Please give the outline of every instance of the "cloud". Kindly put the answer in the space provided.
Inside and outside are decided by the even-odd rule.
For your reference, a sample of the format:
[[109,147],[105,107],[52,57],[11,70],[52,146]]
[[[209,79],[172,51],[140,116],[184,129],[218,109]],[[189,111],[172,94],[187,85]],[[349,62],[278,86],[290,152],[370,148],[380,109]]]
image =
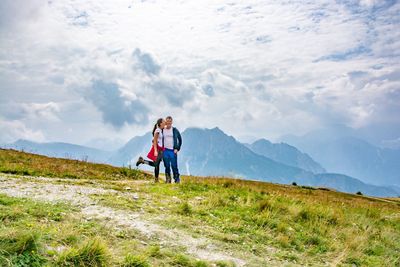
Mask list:
[[2,0],[0,3],[0,32],[12,29],[15,30],[15,26],[23,25],[25,23],[33,22],[38,19],[41,14],[41,9],[45,6],[45,2],[40,0],[33,0],[29,1],[19,0]]
[[[371,73],[361,72],[351,72],[332,82],[322,89],[316,91],[312,98],[320,111],[324,114],[328,115],[333,120],[344,123],[351,127],[358,128],[366,126],[369,124],[381,123],[385,121],[396,125],[400,125],[400,118],[395,114],[400,114],[400,77],[397,72],[382,74],[380,71],[373,73],[371,69]],[[388,82],[390,76],[392,82]]]
[[[91,134],[81,126],[89,124],[97,129],[96,134],[108,135],[114,133],[126,139],[149,128],[154,118],[168,114],[173,115],[180,127],[196,126],[209,127],[218,126],[234,135],[255,134],[266,137],[278,136],[288,133],[303,133],[325,125],[338,123],[356,127],[368,127],[382,121],[394,128],[399,124],[398,100],[400,49],[400,3],[396,1],[370,0],[320,1],[294,1],[284,2],[255,0],[247,3],[236,1],[183,1],[141,1],[132,3],[126,0],[77,2],[71,0],[49,1],[5,1],[0,2],[0,33],[3,37],[0,46],[0,113],[7,120],[21,120],[29,128],[42,131],[49,138],[73,137],[80,142],[80,132],[87,137]],[[65,128],[58,130],[54,127],[56,120],[65,121]],[[67,129],[72,129],[72,134],[63,134]]]
[[379,9],[389,8],[390,7],[396,3],[396,0],[360,0],[359,3],[361,7],[363,7]]
[[126,124],[148,124],[148,114],[149,110],[146,105],[142,103],[139,99],[133,100],[124,97],[119,88],[118,84],[111,82],[107,82],[100,80],[94,80],[92,85],[86,93],[85,97],[87,101],[91,102],[101,113],[104,122],[112,125],[118,130]]
[[324,56],[317,60],[313,62],[316,62],[325,60],[338,61],[342,61],[359,56],[363,54],[367,54],[371,52],[371,50],[361,45],[355,48],[342,52],[338,52],[330,55]]
[[222,94],[235,94],[240,93],[247,92],[247,86],[242,82],[227,75],[216,69],[206,69],[200,76],[200,81],[203,87],[204,88],[210,87],[212,93],[207,95]]
[[400,149],[400,137],[397,138],[392,140],[382,140],[381,144],[382,144],[383,147],[395,149]]
[[45,136],[44,135],[41,131],[37,130],[33,130],[26,127],[21,121],[15,120],[7,121],[0,118],[0,133],[1,131],[0,139],[0,143],[6,144],[7,143],[15,141],[17,139],[23,139],[41,142],[46,140]]
[[175,107],[183,107],[184,103],[191,102],[196,94],[196,91],[200,89],[194,83],[189,80],[186,80],[178,77],[168,76],[161,76],[153,81],[149,84],[152,89],[158,97],[156,98],[161,101],[166,100],[171,105]]
[[[140,87],[144,90],[152,90],[144,95],[147,99],[152,98],[152,102],[162,106],[165,102],[168,106],[175,107],[183,107],[185,103],[190,103],[196,95],[202,92],[195,79],[188,79],[179,75],[172,75],[163,71],[161,64],[157,63],[152,54],[148,52],[142,52],[141,48],[136,48],[132,54],[132,62],[134,73],[133,73],[141,83]],[[143,74],[139,73],[136,71],[140,70]]]
[[60,107],[59,104],[52,102],[46,103],[14,103],[2,104],[1,107],[2,113],[6,118],[14,120],[16,119],[33,120],[59,121],[58,115],[60,111]]
[[161,67],[161,66],[157,64],[153,56],[148,53],[144,53],[138,48],[136,48],[132,54],[132,56],[134,60],[134,67],[138,67],[142,70],[147,74],[149,74],[158,75],[160,71]]

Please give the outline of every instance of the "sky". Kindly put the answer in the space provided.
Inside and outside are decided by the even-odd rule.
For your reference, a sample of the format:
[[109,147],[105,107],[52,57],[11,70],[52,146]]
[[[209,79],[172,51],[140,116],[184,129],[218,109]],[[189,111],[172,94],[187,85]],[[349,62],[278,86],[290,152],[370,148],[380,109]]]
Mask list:
[[112,1],[36,0],[1,0],[0,6],[0,143],[9,143],[21,138],[41,142],[60,141],[78,144],[118,144],[150,131],[157,118],[172,115],[175,126],[182,130],[188,127],[216,127],[244,141],[262,137],[274,140],[287,134],[301,135],[317,129],[342,125],[367,134],[371,140],[384,144],[400,143],[400,1],[361,0],[357,1],[269,1],[265,0],[243,1],[174,1],[148,1],[116,0]]

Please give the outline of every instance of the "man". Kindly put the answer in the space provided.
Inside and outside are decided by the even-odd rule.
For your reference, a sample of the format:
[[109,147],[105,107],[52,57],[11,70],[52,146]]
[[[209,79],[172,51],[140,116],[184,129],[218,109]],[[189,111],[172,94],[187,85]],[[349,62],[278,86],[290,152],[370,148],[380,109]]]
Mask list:
[[171,184],[171,166],[172,168],[173,176],[175,183],[179,183],[180,181],[178,166],[178,162],[177,155],[180,150],[182,144],[182,140],[180,132],[174,127],[172,127],[173,120],[171,116],[166,116],[166,126],[163,131],[164,141],[164,148],[165,148],[163,156],[163,160],[165,168],[166,182]]

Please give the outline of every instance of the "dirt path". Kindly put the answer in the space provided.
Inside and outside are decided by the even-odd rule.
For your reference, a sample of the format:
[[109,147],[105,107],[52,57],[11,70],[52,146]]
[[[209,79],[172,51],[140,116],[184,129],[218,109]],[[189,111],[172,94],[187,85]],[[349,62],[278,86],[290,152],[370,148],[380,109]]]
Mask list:
[[[188,253],[200,259],[211,261],[221,260],[234,262],[236,266],[244,266],[247,262],[219,250],[215,242],[206,238],[196,238],[182,231],[175,229],[168,229],[148,220],[144,218],[143,213],[137,212],[130,212],[99,205],[98,203],[90,198],[90,195],[114,194],[126,196],[130,194],[133,200],[137,195],[137,193],[127,193],[99,187],[92,187],[58,183],[64,179],[57,179],[58,184],[54,184],[54,178],[40,178],[30,177],[29,181],[16,178],[5,175],[0,175],[0,192],[10,196],[17,197],[29,198],[34,200],[52,202],[68,202],[80,208],[84,218],[89,220],[94,219],[98,219],[110,227],[119,228],[129,228],[134,229],[147,236],[156,238],[163,244],[168,245],[185,247]],[[93,186],[100,186],[99,183]]]

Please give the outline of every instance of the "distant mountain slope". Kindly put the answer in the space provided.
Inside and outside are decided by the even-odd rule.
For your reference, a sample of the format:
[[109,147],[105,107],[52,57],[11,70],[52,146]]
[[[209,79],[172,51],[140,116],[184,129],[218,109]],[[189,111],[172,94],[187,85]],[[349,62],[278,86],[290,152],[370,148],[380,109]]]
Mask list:
[[400,150],[389,149],[383,148],[379,148],[363,140],[353,137],[342,137],[336,138],[330,137],[326,137],[317,133],[311,133],[301,137],[290,136],[283,139],[287,142],[294,145],[307,153],[312,157],[316,159],[326,168],[328,172],[332,172],[343,173],[358,178],[367,183],[379,185],[393,185],[400,186]]
[[323,173],[321,174],[316,174],[309,182],[303,185],[319,186],[323,187],[332,188],[344,192],[355,193],[360,192],[367,195],[374,196],[389,196],[394,197],[399,195],[399,192],[390,187],[378,186],[368,184],[364,183],[357,179],[342,174],[328,173]]
[[117,138],[94,138],[83,144],[85,146],[111,152],[115,151],[124,145],[126,141],[121,140],[123,139]]
[[305,179],[308,177],[312,177],[312,173],[298,168],[289,166],[275,161],[255,153],[232,137],[227,135],[218,128],[208,129],[188,128],[182,134],[184,141],[181,153],[179,155],[179,159],[182,171],[194,175],[221,175],[265,180],[282,183],[287,183],[291,182],[295,179]]
[[150,132],[143,135],[134,137],[127,142],[126,144],[116,151],[111,155],[107,162],[113,165],[120,166],[126,166],[130,165],[134,166],[139,155],[145,157],[151,146],[152,139],[152,135]]
[[93,162],[106,162],[110,154],[109,152],[103,151],[101,150],[83,146],[66,143],[59,142],[45,143],[39,143],[26,140],[19,140],[11,144],[1,146],[5,148],[10,148],[23,151],[55,157],[83,160]]
[[274,144],[267,140],[263,139],[259,139],[251,144],[246,144],[246,146],[256,153],[281,163],[291,166],[301,168],[308,171],[315,173],[322,173],[326,171],[320,164],[316,162],[308,155],[300,151],[296,148],[285,143]]

